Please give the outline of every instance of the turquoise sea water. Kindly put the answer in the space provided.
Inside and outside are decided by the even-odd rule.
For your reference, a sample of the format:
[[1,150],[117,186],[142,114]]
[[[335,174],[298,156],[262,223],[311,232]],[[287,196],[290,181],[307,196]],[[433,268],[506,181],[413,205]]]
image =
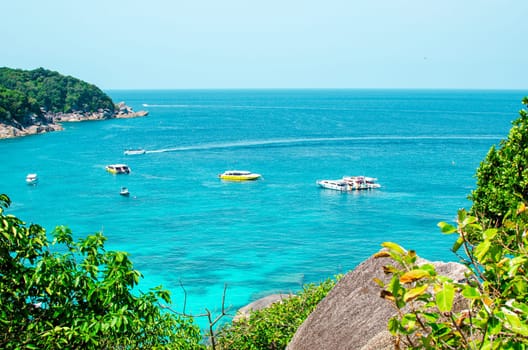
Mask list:
[[[145,276],[140,285],[142,290],[161,284],[173,293],[174,308],[181,310],[183,304],[182,283],[187,291],[187,311],[194,313],[219,309],[224,285],[227,289],[226,302],[233,310],[267,294],[299,290],[304,283],[317,282],[352,269],[379,249],[381,241],[394,241],[417,251],[420,256],[436,260],[455,260],[449,250],[452,238],[440,234],[436,224],[440,221],[453,221],[458,208],[469,207],[467,196],[475,185],[474,173],[490,147],[505,138],[521,106],[522,91],[346,90],[180,90],[176,91],[107,91],[115,102],[124,101],[136,110],[145,109],[151,113],[146,118],[65,124],[65,131],[11,140],[0,140],[0,192],[7,193],[14,203],[8,211],[29,222],[39,223],[50,231],[57,225],[69,225],[77,238],[101,230],[108,237],[107,248],[129,252],[135,265]],[[382,188],[375,191],[345,194],[318,188],[314,182],[319,179],[336,179],[345,175],[363,175],[377,177]],[[219,181],[217,175],[227,169],[245,169],[263,174],[263,179],[255,182],[232,183]],[[123,162],[132,167],[131,175],[114,176],[105,172],[104,165]],[[39,173],[40,183],[36,186],[25,185],[25,175],[31,172]],[[125,148],[146,148],[147,155],[123,156]],[[121,185],[129,188],[131,195],[128,199],[118,195]]]

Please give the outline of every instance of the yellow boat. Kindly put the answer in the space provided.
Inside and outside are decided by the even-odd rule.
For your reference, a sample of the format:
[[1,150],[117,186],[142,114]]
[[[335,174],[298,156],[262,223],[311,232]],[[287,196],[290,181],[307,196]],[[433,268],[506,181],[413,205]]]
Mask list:
[[125,164],[110,164],[112,165],[107,165],[106,168],[107,171],[113,174],[129,174],[130,172],[130,168]]
[[256,173],[253,173],[249,171],[241,170],[228,170],[221,174],[219,174],[219,178],[223,180],[234,181],[247,181],[256,180],[261,177],[261,175]]

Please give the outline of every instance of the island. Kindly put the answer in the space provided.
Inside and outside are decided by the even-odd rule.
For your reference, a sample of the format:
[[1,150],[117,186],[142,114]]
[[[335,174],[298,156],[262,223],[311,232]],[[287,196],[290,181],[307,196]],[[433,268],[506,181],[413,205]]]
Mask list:
[[11,138],[62,130],[62,122],[76,122],[94,120],[105,120],[117,118],[127,118],[142,117],[148,115],[147,111],[135,111],[123,102],[114,103],[110,97],[97,87],[79,79],[42,68],[31,70],[14,69],[6,67],[0,67],[0,139]]

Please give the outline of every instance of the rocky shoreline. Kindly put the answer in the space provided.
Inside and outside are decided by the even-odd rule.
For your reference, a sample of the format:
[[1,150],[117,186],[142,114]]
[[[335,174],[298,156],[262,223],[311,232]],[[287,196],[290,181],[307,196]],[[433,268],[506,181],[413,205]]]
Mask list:
[[62,122],[75,122],[130,118],[143,117],[148,115],[148,111],[143,110],[135,112],[131,107],[127,106],[123,101],[117,104],[114,112],[107,110],[101,110],[97,112],[84,113],[80,112],[68,113],[45,113],[43,118],[33,118],[33,122],[27,125],[23,125],[15,121],[5,122],[7,121],[0,121],[0,139],[14,138],[45,133],[50,132],[63,130]]

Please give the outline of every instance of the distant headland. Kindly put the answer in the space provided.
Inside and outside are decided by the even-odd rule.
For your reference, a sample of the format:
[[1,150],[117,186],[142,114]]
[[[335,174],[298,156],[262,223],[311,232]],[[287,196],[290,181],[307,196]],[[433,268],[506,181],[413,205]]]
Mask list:
[[55,131],[63,129],[61,122],[73,122],[142,117],[148,115],[147,111],[135,111],[123,102],[115,104],[112,99],[96,86],[72,77],[41,68],[33,70],[23,70],[0,67],[0,139],[12,138]]

